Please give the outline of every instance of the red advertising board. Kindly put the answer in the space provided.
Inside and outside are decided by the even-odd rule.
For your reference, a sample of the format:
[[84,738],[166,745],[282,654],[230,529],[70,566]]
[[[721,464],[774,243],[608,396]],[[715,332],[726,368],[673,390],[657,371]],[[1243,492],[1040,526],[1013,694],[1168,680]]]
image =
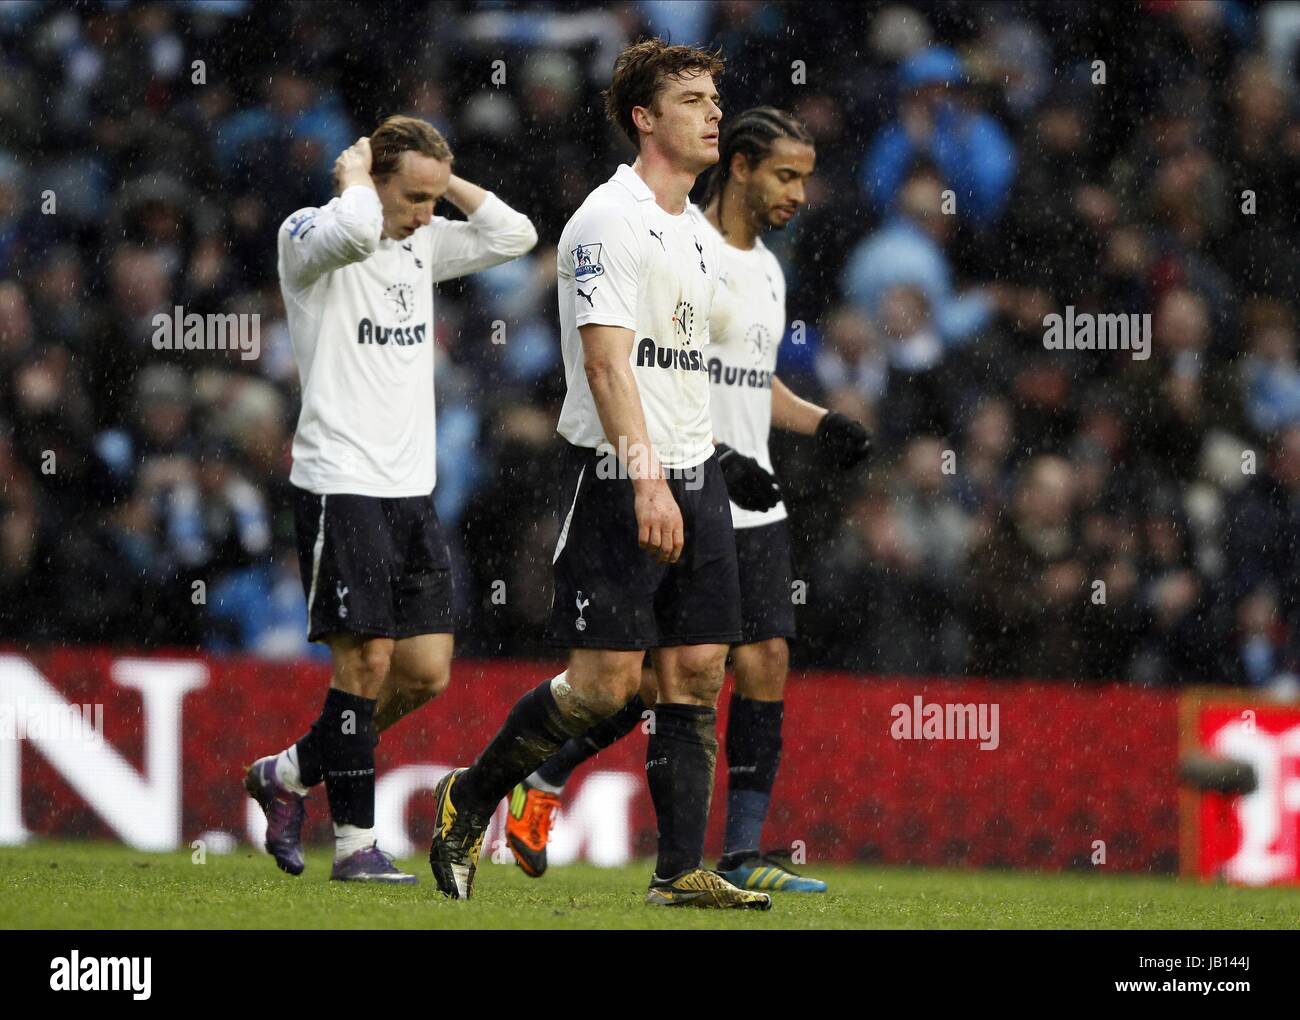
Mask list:
[[[1172,872],[1178,867],[1178,696],[1120,686],[1078,687],[1065,683],[961,681],[796,672],[787,695],[784,755],[765,838],[770,847],[801,848],[809,865],[829,860],[921,865]],[[177,655],[130,655],[104,649],[0,653],[0,844],[40,836],[115,838],[143,848],[168,849],[205,837],[213,848],[260,840],[260,816],[240,787],[243,766],[296,740],[317,714],[329,674],[319,665]],[[472,761],[521,693],[557,672],[555,664],[458,660],[450,692],[385,733],[377,750],[376,824],[383,844],[398,854],[423,852],[431,827],[429,790],[446,768]],[[654,852],[654,821],[644,776],[645,735],[638,731],[577,772],[551,847],[555,864],[582,858],[610,865]],[[51,714],[80,706],[101,706],[103,740],[95,740],[93,708],[79,730],[55,734]],[[725,756],[721,754],[707,849],[719,851],[725,806]],[[324,792],[309,801],[308,840],[325,841],[329,834]],[[499,818],[486,846],[499,840]]]

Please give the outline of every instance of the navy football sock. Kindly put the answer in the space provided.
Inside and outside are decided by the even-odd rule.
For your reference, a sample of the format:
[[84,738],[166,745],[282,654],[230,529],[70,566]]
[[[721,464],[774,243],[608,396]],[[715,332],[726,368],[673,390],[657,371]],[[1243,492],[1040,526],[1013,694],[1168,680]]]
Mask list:
[[655,872],[656,878],[669,879],[701,865],[718,746],[716,736],[716,708],[660,702],[655,709],[655,726],[647,745],[646,775],[658,821],[658,857]]
[[299,780],[303,786],[312,787],[323,781],[324,773],[320,753],[320,744],[318,736],[318,730],[320,722],[319,717],[305,735],[298,740],[295,746],[299,773]]
[[[299,776],[299,782],[306,787],[316,786],[324,780],[324,772],[320,754],[320,746],[317,734],[319,718],[309,730],[295,745]],[[372,738],[372,745],[377,747],[379,740],[379,732],[375,731]]]
[[724,843],[724,858],[720,865],[724,871],[745,856],[759,851],[762,827],[767,815],[782,748],[783,702],[768,702],[749,699],[732,693],[726,739],[728,770],[727,816]]
[[[331,687],[327,694],[321,715],[312,728],[333,820],[336,825],[352,825],[366,830],[374,825],[374,763],[373,716],[375,701]],[[299,752],[300,774],[303,770],[300,745]]]

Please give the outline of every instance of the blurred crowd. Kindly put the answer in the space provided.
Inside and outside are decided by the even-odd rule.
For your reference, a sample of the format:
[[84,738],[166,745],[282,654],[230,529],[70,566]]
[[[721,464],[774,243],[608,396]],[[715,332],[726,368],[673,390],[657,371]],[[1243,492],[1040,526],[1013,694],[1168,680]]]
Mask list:
[[[281,657],[309,654],[287,486],[298,382],[276,278],[275,229],[296,208],[328,202],[334,156],[390,112],[425,117],[449,138],[458,172],[531,215],[542,239],[530,257],[438,288],[438,508],[454,544],[460,647],[467,654],[541,655],[555,529],[556,421],[563,388],[555,310],[555,243],[568,216],[631,153],[603,116],[601,93],[620,47],[644,33],[724,51],[723,116],[763,102],[792,110],[818,142],[808,207],[768,242],[787,269],[790,325],[777,371],[796,391],[869,423],[878,440],[868,469],[827,478],[805,439],[774,433],[773,455],[792,515],[797,577],[806,582],[795,664],[880,672],[1294,686],[1300,666],[1300,372],[1297,362],[1300,5],[1223,2],[794,4],[744,2],[277,4],[200,0],[187,3],[13,3],[0,7],[0,642],[187,646]],[[261,354],[155,349],[153,317],[177,307],[202,313],[257,313]],[[1044,318],[1078,312],[1150,316],[1149,358],[1112,350],[1046,350]]]

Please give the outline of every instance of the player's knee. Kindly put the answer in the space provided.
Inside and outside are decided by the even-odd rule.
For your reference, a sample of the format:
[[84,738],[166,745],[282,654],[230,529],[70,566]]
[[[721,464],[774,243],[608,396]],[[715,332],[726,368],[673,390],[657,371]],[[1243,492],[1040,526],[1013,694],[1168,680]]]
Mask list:
[[450,683],[450,668],[442,664],[428,664],[413,670],[403,671],[396,679],[407,699],[423,702],[436,698],[445,692]]
[[707,670],[687,678],[687,689],[700,703],[716,704],[722,688],[724,679],[724,671],[719,667],[717,670]]
[[366,673],[383,678],[387,673],[391,663],[392,649],[387,643],[373,642],[368,642],[363,646],[360,658],[360,667]]
[[430,698],[436,698],[445,693],[451,683],[450,667],[443,667],[432,673],[428,679],[426,688]]
[[382,684],[388,673],[390,667],[392,654],[392,641],[375,639],[364,642],[360,648],[354,664],[354,671],[358,679],[365,687],[376,689]]
[[789,656],[788,643],[783,639],[777,638],[745,646],[736,656],[736,690],[743,696],[769,700],[781,697],[789,667]]
[[619,711],[633,698],[639,689],[640,679],[639,674],[630,678],[626,675],[616,673],[604,678],[603,682],[584,692],[583,699],[586,708],[596,718],[605,718]]
[[787,642],[781,637],[758,643],[758,648],[764,671],[773,674],[781,675],[788,671],[789,659],[789,650]]
[[620,710],[638,691],[641,681],[641,656],[620,652],[586,651],[571,660],[564,685],[551,688],[563,711],[576,718],[590,718],[594,721],[607,717]]
[[620,694],[622,698],[622,704],[625,704],[638,694],[643,684],[643,675],[641,669],[628,669],[620,676]]
[[721,691],[725,675],[725,656],[704,656],[694,657],[688,656],[679,663],[679,685],[685,693],[702,702],[715,703]]

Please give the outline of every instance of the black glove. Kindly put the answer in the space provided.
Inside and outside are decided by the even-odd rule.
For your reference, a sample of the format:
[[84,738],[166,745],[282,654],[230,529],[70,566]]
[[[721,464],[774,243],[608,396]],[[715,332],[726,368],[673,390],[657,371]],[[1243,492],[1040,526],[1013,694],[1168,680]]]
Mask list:
[[780,501],[781,495],[774,476],[766,471],[755,459],[741,454],[726,444],[716,443],[716,452],[730,498],[744,510],[761,511],[770,509]]
[[846,471],[867,459],[871,448],[871,436],[860,422],[834,411],[830,411],[819,422],[814,437],[818,444],[821,458],[826,465]]

